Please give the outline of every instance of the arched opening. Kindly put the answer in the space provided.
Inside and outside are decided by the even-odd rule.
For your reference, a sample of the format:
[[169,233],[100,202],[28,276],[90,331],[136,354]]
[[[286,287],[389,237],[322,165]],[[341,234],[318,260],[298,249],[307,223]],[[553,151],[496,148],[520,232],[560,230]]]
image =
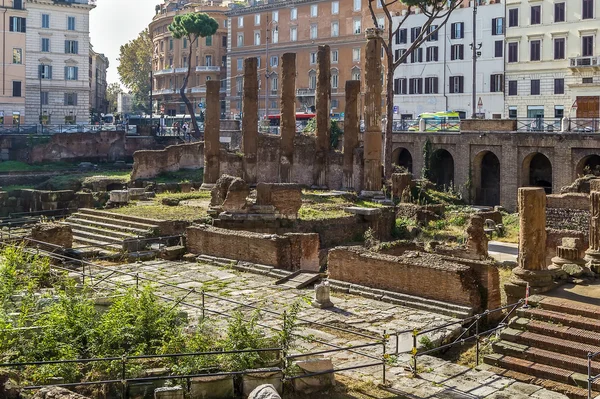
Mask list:
[[405,168],[408,172],[412,173],[413,171],[412,160],[412,156],[410,152],[405,148],[398,148],[393,151],[392,156],[392,160],[395,165]]
[[600,177],[600,155],[592,154],[581,159],[577,165],[576,172],[578,177],[592,174]]
[[524,160],[523,169],[528,176],[525,185],[536,187],[543,187],[548,195],[552,193],[552,166],[548,157],[540,153],[535,153],[530,155]]
[[475,190],[475,204],[480,205],[492,206],[500,204],[500,162],[498,158],[493,152],[486,151],[479,154],[475,160],[474,176]]
[[454,161],[452,155],[446,150],[440,149],[433,152],[431,156],[431,179],[433,183],[435,183],[438,189],[446,189],[452,187],[454,184]]

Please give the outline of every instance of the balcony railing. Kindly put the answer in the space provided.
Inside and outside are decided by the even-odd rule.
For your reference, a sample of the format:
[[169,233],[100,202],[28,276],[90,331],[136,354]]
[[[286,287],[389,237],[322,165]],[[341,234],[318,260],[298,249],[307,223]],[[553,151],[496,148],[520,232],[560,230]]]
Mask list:
[[195,87],[191,89],[191,93],[206,93],[206,87]]
[[161,75],[174,73],[174,69],[172,68],[167,68],[169,69],[165,69],[154,72],[154,76],[159,76]]
[[596,67],[596,68],[600,67],[600,56],[587,56],[585,57],[572,57],[569,59],[571,68],[577,68]]
[[158,89],[160,90],[155,90],[153,93],[153,95],[161,95],[174,94],[175,92],[175,90],[173,89]]
[[296,95],[299,96],[315,96],[315,89],[307,88],[300,88],[296,90]]
[[196,72],[220,72],[221,68],[220,66],[197,66],[196,68]]
[[177,68],[175,69],[175,73],[187,73],[189,69],[188,67],[183,67],[181,68]]

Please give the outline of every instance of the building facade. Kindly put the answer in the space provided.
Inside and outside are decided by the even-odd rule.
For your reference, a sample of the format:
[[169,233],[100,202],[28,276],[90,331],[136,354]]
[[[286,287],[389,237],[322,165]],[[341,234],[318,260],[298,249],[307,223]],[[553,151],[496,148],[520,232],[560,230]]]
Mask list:
[[[224,13],[229,9],[222,6],[218,2],[202,3],[185,0],[166,0],[163,4],[157,6],[157,13],[150,25],[149,30],[154,45],[152,62],[153,74],[153,102],[154,112],[166,115],[186,114],[187,110],[179,92],[188,69],[192,68],[186,94],[198,112],[204,107],[206,99],[206,81],[219,79],[222,83],[222,113],[225,113],[225,89],[226,67],[227,37],[227,19]],[[219,24],[219,29],[215,35],[204,38],[199,38],[193,46],[185,39],[174,39],[168,30],[168,26],[172,23],[174,16],[190,12],[204,12],[214,18]],[[191,65],[187,65],[189,52],[192,51]]]
[[25,119],[25,93],[26,75],[25,70],[27,18],[26,0],[0,0],[0,12],[2,12],[1,24],[2,44],[2,71],[0,83],[0,129],[4,126],[10,127],[32,122]]
[[[473,2],[467,6],[456,9],[451,15],[446,25],[433,35],[402,64],[396,70],[394,76],[394,119],[413,119],[424,112],[458,111],[462,118],[471,117],[472,111],[473,76],[473,56],[471,45],[473,41]],[[504,16],[505,8],[503,1],[487,0],[480,0],[477,9],[477,44],[481,43],[477,60],[476,89],[476,111],[480,117],[491,118],[501,118],[504,113]],[[394,39],[394,53],[396,58],[410,46],[416,35],[428,18],[420,12],[408,16],[398,34]],[[405,16],[401,15],[394,18],[398,24]]]
[[555,118],[557,127],[560,119],[566,116],[572,118],[600,118],[600,85],[599,20],[600,0],[549,0],[529,1],[506,0],[506,95],[505,104],[507,116],[513,118]]
[[[235,7],[229,12],[227,72],[228,107],[227,111],[228,117],[238,117],[241,113],[244,58],[257,56],[259,75],[259,115],[263,117],[268,109],[269,114],[279,114],[281,89],[280,80],[280,62],[282,54],[290,52],[296,53],[296,94],[298,112],[309,111],[315,103],[316,73],[316,56],[319,45],[329,45],[331,50],[331,113],[340,115],[345,111],[345,81],[350,80],[360,80],[364,83],[361,90],[364,94],[365,30],[374,26],[367,0],[332,0],[320,1],[293,0],[261,2],[245,7]],[[378,7],[377,18],[382,27],[386,24],[383,8]]]
[[128,114],[132,112],[133,106],[133,97],[131,94],[125,93],[119,93],[117,99],[117,112],[122,115]]
[[26,71],[26,92],[25,111],[26,119],[30,122],[49,124],[87,124],[90,120],[89,107],[90,103],[89,58],[89,15],[94,6],[94,0],[73,0],[65,1],[43,0],[29,0],[27,3],[28,11]]
[[108,113],[107,86],[106,76],[109,65],[109,60],[105,55],[94,51],[90,44],[89,69],[89,75],[90,79],[89,83],[90,87],[90,111],[93,115],[97,116]]

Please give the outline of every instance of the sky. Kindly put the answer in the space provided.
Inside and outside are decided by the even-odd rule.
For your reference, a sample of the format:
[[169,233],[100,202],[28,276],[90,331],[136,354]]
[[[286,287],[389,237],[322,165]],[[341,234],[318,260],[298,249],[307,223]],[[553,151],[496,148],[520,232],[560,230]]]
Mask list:
[[147,28],[152,18],[155,14],[155,5],[161,1],[157,0],[98,0],[96,8],[91,11],[90,16],[90,34],[91,42],[95,51],[104,54],[108,57],[110,64],[107,74],[108,83],[119,82],[117,70],[119,53],[120,46],[135,38],[143,29]]

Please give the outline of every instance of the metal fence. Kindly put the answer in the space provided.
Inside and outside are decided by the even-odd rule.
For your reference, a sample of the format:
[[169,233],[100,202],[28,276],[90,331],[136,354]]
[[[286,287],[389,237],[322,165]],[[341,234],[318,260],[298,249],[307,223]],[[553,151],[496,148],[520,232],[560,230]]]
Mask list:
[[522,132],[561,132],[561,118],[517,118],[517,131]]
[[588,353],[587,358],[587,377],[588,393],[587,397],[588,399],[592,399],[592,390],[593,384],[596,380],[600,379],[600,374],[596,375],[592,375],[592,361],[595,357],[600,356],[600,352],[595,352],[597,353]]
[[24,125],[4,126],[0,125],[0,135],[17,135],[21,134],[26,135],[51,135],[58,134],[81,133],[95,133],[103,131],[124,131],[130,134],[137,134],[137,126],[133,125],[111,125],[105,124],[101,125],[81,124],[67,124],[47,125],[38,124],[34,125]]
[[569,126],[568,128],[570,132],[583,133],[595,133],[600,131],[600,118],[570,118],[569,121]]

